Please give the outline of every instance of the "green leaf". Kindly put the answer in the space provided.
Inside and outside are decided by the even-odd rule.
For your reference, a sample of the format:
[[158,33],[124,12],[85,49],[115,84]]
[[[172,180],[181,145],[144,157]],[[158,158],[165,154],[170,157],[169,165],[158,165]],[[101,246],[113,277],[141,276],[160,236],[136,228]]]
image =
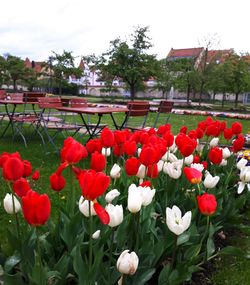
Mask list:
[[4,270],[8,273],[10,273],[13,269],[21,260],[21,258],[19,254],[15,254],[17,255],[10,256],[6,261],[4,266]]
[[133,283],[130,285],[142,285],[149,280],[150,280],[154,273],[155,273],[156,269],[153,268],[145,270],[144,268],[140,268],[142,269],[138,270],[135,276],[133,276]]
[[217,253],[220,255],[228,255],[242,257],[248,259],[250,259],[250,255],[245,253],[245,252],[238,248],[232,246],[228,246],[223,248]]
[[158,281],[158,285],[165,285],[169,284],[169,277],[171,273],[171,268],[170,264],[169,264],[165,266],[160,273]]
[[197,256],[198,256],[201,250],[201,245],[200,243],[192,246],[191,246],[186,250],[184,255],[185,259],[190,260],[188,259],[192,259]]
[[179,235],[177,239],[177,246],[178,246],[188,241],[190,237],[190,234],[188,233],[182,233],[184,234]]
[[[24,285],[28,283],[25,283],[23,279],[21,274],[19,273],[18,273],[14,275],[12,275],[5,273],[3,277],[4,285]],[[30,282],[29,284],[31,284]]]
[[211,256],[215,251],[215,246],[212,238],[208,238],[207,243],[207,258]]

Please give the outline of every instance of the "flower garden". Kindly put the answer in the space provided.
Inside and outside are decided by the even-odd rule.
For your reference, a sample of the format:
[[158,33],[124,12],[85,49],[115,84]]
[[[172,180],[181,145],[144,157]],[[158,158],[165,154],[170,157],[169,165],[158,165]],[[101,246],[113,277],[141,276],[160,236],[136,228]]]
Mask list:
[[[217,256],[237,252],[236,248],[228,247],[218,250],[214,241],[215,235],[238,222],[249,196],[250,184],[249,154],[238,156],[244,145],[244,137],[242,133],[242,125],[237,121],[229,125],[222,121],[209,117],[198,123],[196,128],[189,131],[183,125],[178,134],[174,134],[169,123],[158,128],[132,132],[128,130],[113,131],[108,128],[103,129],[99,138],[93,139],[84,145],[70,137],[66,138],[60,152],[57,168],[51,170],[49,181],[43,181],[45,185],[40,183],[42,179],[39,169],[34,169],[26,156],[22,158],[19,152],[3,152],[0,156],[3,190],[6,194],[1,206],[9,217],[10,223],[1,226],[6,227],[5,239],[1,240],[0,257],[1,270],[0,279],[5,284],[17,285],[28,284],[79,284],[84,285],[97,284],[162,285],[167,284],[176,285],[191,280],[193,274],[201,269],[203,264]],[[51,188],[46,194],[40,190],[44,187]],[[222,147],[220,141],[225,140],[227,146]]]

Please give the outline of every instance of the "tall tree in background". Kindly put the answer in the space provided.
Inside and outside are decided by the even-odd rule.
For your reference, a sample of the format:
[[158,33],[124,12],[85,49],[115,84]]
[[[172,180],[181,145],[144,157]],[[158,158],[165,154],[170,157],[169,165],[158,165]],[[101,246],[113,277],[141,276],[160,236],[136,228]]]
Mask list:
[[158,64],[155,55],[150,55],[146,53],[152,46],[151,40],[147,35],[148,27],[138,27],[131,36],[130,45],[127,41],[123,41],[118,38],[110,42],[110,48],[107,52],[102,55],[99,65],[100,70],[111,77],[116,77],[120,78],[125,83],[129,90],[131,95],[132,101],[135,97],[136,92],[142,89],[144,85],[144,81],[147,81],[150,77],[154,77],[156,75],[156,71]]
[[8,55],[6,59],[6,71],[7,75],[12,82],[13,86],[13,88],[16,92],[17,88],[17,84],[18,80],[20,80],[24,78],[26,71],[27,71],[25,67],[24,62],[21,58],[15,56],[9,55]]
[[0,89],[1,87],[5,82],[6,78],[6,62],[4,57],[2,56],[0,56]]
[[53,52],[53,55],[49,57],[48,64],[49,67],[52,68],[53,72],[52,73],[52,77],[56,86],[58,87],[60,96],[62,93],[62,88],[68,84],[68,78],[70,75],[74,75],[79,78],[82,74],[82,70],[80,68],[76,68],[74,64],[74,59],[75,59],[72,54],[72,52],[63,51],[63,53],[62,54],[58,54],[55,52]]

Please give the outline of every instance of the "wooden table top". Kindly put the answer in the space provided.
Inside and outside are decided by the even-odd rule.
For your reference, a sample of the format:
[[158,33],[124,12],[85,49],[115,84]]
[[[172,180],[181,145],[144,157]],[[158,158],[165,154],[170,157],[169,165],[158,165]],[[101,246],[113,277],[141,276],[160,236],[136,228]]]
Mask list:
[[57,107],[59,108],[55,108],[60,111],[77,113],[92,114],[108,114],[120,112],[124,112],[122,113],[128,112],[128,109],[125,107],[75,107],[77,108],[69,107]]

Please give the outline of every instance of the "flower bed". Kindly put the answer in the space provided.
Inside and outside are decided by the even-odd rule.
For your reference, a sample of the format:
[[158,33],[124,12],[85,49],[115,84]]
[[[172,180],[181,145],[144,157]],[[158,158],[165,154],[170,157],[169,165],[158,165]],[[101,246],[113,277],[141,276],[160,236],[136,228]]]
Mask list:
[[[40,176],[39,171],[32,171],[32,165],[17,153],[1,153],[0,158],[3,179],[10,190],[2,203],[8,215],[12,215],[13,221],[6,232],[6,240],[1,247],[0,262],[3,272],[0,278],[7,284],[82,284],[145,284],[154,278],[158,284],[180,284],[191,279],[193,273],[199,271],[203,263],[220,254],[230,254],[239,251],[230,247],[216,252],[213,238],[217,232],[238,223],[244,206],[250,189],[250,168],[247,157],[241,157],[236,161],[236,154],[242,149],[244,142],[241,124],[237,121],[230,126],[209,117],[198,124],[197,128],[188,132],[184,126],[177,135],[171,134],[171,125],[167,124],[158,128],[131,133],[127,130],[113,132],[107,128],[102,131],[100,138],[89,141],[85,146],[69,137],[65,141],[60,153],[58,168],[53,170],[49,180],[50,188],[57,193],[59,206],[45,194],[39,193],[36,189]],[[62,204],[60,196],[66,187],[70,190],[65,195],[66,203]],[[231,147],[220,147],[219,142],[223,136]],[[71,174],[65,179],[66,170]],[[51,220],[51,210],[55,214]]]

